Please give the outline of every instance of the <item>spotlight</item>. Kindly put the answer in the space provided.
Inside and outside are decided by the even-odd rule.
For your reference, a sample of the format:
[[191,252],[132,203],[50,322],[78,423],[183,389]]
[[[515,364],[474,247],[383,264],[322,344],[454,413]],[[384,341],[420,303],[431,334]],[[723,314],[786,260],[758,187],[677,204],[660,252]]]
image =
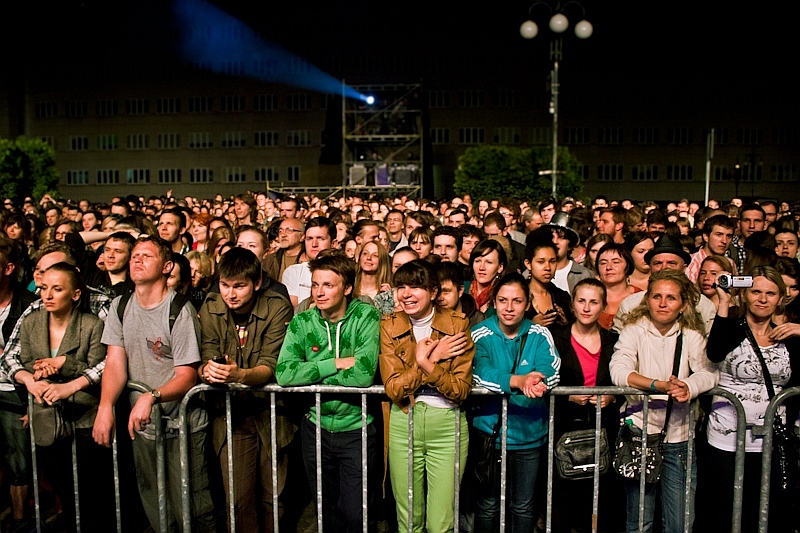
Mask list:
[[367,96],[366,99],[366,103],[369,105],[373,105],[375,102],[375,97],[373,96]]

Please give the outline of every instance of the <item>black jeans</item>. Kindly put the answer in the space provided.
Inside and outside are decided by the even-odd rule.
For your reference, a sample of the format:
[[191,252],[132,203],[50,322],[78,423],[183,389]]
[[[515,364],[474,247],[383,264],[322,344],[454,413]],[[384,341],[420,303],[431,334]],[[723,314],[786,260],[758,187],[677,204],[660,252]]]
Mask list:
[[[367,468],[368,476],[368,515],[371,531],[375,522],[373,501],[379,487],[375,486],[375,468],[377,464],[377,438],[374,424],[368,424],[367,429],[367,462],[362,461],[361,446],[361,429],[336,433],[321,429],[321,450],[323,527],[323,531],[344,531],[355,533],[362,533],[362,471]],[[303,419],[301,426],[302,446],[304,462],[310,489],[313,497],[317,497],[316,474],[316,448],[315,443],[316,425],[307,419]]]

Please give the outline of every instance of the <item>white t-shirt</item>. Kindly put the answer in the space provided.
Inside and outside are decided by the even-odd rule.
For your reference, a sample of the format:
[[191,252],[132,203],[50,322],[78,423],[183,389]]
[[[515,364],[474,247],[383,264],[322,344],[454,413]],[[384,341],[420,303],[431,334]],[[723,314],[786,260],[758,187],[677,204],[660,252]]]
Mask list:
[[567,266],[561,269],[557,270],[553,279],[552,278],[552,283],[557,287],[568,293],[570,293],[567,277],[572,267],[573,263],[571,260],[569,260]]
[[283,274],[281,282],[285,285],[290,296],[297,297],[298,304],[311,296],[311,272],[308,263],[301,263],[288,266]]
[[[745,452],[761,452],[763,447],[763,436],[753,435],[752,425],[763,426],[769,395],[764,379],[762,367],[749,341],[745,340],[731,352],[719,365],[719,387],[732,392],[742,403],[748,425],[745,438]],[[724,398],[715,395],[708,423],[708,443],[718,449],[732,452],[736,450],[736,428],[737,418],[735,408]],[[789,354],[784,344],[780,342],[760,349],[770,373],[775,393],[779,393],[790,379],[791,373]]]

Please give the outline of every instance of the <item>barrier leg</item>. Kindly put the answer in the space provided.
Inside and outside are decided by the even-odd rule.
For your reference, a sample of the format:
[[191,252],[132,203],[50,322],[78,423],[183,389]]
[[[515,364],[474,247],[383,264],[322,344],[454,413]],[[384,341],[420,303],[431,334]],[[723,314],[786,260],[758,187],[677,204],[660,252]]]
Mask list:
[[407,488],[408,520],[408,533],[413,533],[414,515],[414,509],[413,505],[414,495],[413,493],[414,483],[414,408],[411,404],[408,410],[408,484]]
[[34,508],[34,513],[37,533],[41,533],[41,513],[39,493],[39,487],[38,470],[34,430],[32,422],[33,418],[33,396],[28,393],[28,415],[30,434],[32,470],[33,480]]
[[317,513],[317,518],[318,532],[323,533],[323,514],[322,491],[322,473],[321,458],[322,454],[321,435],[321,394],[316,392],[315,397],[316,416],[315,439],[316,461]]
[[270,449],[271,455],[270,459],[272,476],[271,475],[273,506],[273,525],[275,533],[279,533],[279,504],[278,483],[277,460],[277,436],[276,399],[275,392],[270,393]]
[[[81,533],[81,523],[80,506],[79,487],[78,470],[77,459],[77,436],[75,432],[74,425],[71,432],[73,434],[71,447],[72,463],[73,486],[74,494],[75,515],[76,527],[76,532]],[[71,426],[73,424],[69,422]]]

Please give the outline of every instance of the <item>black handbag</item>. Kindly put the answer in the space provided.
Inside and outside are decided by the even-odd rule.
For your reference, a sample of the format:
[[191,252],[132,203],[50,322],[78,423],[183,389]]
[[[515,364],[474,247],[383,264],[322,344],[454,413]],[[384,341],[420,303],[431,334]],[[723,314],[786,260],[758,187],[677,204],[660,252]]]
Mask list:
[[595,464],[595,429],[589,429],[569,431],[563,434],[556,443],[554,452],[556,471],[561,479],[572,480],[592,478],[596,467],[598,468],[601,475],[608,472],[611,462],[608,440],[605,429],[601,428],[598,440],[599,450],[599,463]]
[[[783,422],[780,417],[776,416],[773,422],[772,474],[772,484],[784,492],[793,491],[796,480],[797,465],[800,458],[800,438],[791,427]],[[760,349],[748,324],[743,320],[741,326],[745,328],[747,337],[760,363],[770,401],[775,396],[775,392],[770,373]]]
[[[621,428],[615,445],[614,468],[624,478],[639,480],[641,473],[641,466],[643,435],[641,430],[632,425],[625,424]],[[669,397],[666,410],[665,423],[660,433],[646,435],[647,453],[645,467],[645,481],[652,484],[659,481],[663,465],[663,445],[673,405],[674,399]],[[675,353],[673,359],[672,375],[678,376],[680,365],[683,337],[681,330],[676,341]]]
[[[495,444],[500,433],[502,420],[502,416],[498,413],[498,418],[491,435],[473,428],[470,432],[468,459],[476,481],[481,484],[489,484],[493,483],[496,464],[501,461],[499,451],[495,449]],[[529,334],[526,332],[521,341],[519,350],[512,367],[511,374],[513,375],[516,369],[517,363],[523,351]]]
[[34,437],[34,441],[37,446],[50,446],[59,440],[72,437],[73,433],[72,424],[65,417],[62,402],[57,402],[53,405],[49,405],[45,403],[40,404],[33,401],[32,416],[30,422]]

